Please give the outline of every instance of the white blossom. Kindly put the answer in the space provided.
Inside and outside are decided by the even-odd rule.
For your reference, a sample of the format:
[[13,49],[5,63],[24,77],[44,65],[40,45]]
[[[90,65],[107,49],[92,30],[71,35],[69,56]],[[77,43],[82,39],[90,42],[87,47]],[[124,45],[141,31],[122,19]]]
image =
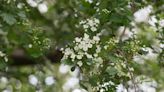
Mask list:
[[31,47],[34,45],[30,44],[28,46],[29,48],[33,48]]
[[148,19],[148,23],[152,26],[156,26],[155,25],[158,21],[157,22],[156,16],[151,16],[149,20]]
[[8,62],[8,58],[6,54],[1,51],[0,52],[0,58],[1,58],[6,62]]
[[99,19],[95,18],[91,18],[89,19],[83,20],[78,23],[81,25],[82,25],[85,31],[91,30],[93,32],[97,31],[97,28],[100,23]]
[[161,46],[159,47],[164,49],[164,44],[161,43],[160,45]]
[[27,0],[27,3],[32,7],[37,7],[38,3],[34,0]]
[[77,55],[77,59],[80,59],[78,60],[82,59],[83,55],[84,54],[80,55]]
[[85,29],[89,28],[89,26],[85,24],[86,25],[83,25],[84,30]]
[[93,40],[98,41],[96,42],[100,41],[100,40],[99,36],[93,36]]
[[62,64],[61,64],[59,68],[59,72],[62,74],[65,74],[69,72],[70,66]]
[[116,87],[116,92],[128,92],[126,88],[121,84]]
[[77,64],[81,67],[83,65],[82,61],[78,61]]
[[34,75],[30,75],[29,78],[29,83],[35,86],[38,84],[38,80],[36,76]]
[[55,81],[53,76],[50,76],[46,77],[45,81],[46,85],[52,85],[56,82]]
[[7,82],[8,84],[8,79],[7,78],[2,76],[0,79],[0,83],[6,84]]
[[4,57],[6,54],[1,51],[0,52],[0,57]]
[[79,79],[75,77],[70,77],[72,78],[67,79],[67,81],[63,86],[63,88],[64,92],[73,88],[79,84]]
[[6,89],[1,92],[14,92],[10,89]]
[[38,9],[40,13],[46,13],[48,10],[48,8],[46,4],[44,3],[42,3],[38,5]]
[[80,42],[82,39],[77,37],[75,39],[76,42]]
[[87,58],[91,59],[89,58],[93,58],[92,55],[91,55],[87,53],[87,55],[86,53]]
[[152,6],[149,5],[149,6],[143,8],[134,13],[135,21],[138,22],[147,22],[149,17],[149,15],[152,11]]
[[100,92],[104,92],[108,91],[108,87],[109,88],[114,85],[116,85],[111,81],[107,82],[102,83],[104,84],[99,84],[97,87],[97,89],[101,90],[100,91]]
[[17,8],[22,9],[24,5],[23,3],[18,3],[17,6]]
[[93,0],[85,0],[85,1],[91,3],[89,4],[93,3]]
[[95,32],[96,30],[97,32],[97,28],[95,27],[91,27],[91,31]]
[[159,21],[159,25],[162,27],[164,27],[164,19],[163,19]]

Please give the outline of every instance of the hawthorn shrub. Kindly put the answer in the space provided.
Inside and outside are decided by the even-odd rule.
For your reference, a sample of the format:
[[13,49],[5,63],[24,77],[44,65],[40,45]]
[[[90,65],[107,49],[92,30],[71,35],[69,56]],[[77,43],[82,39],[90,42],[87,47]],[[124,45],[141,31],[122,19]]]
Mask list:
[[[53,91],[60,92],[136,92],[162,92],[164,85],[164,40],[164,1],[162,0],[1,0],[0,3],[0,90],[3,92],[49,92]],[[68,73],[63,76],[57,69],[60,68],[60,64],[71,67],[70,71],[78,71],[76,77],[78,86],[73,85],[67,89],[63,86],[68,75]],[[72,82],[76,80],[72,78]]]

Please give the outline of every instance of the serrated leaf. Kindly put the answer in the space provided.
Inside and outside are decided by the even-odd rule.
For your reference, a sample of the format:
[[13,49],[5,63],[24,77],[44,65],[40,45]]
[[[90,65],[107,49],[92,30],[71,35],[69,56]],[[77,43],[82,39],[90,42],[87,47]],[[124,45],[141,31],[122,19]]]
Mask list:
[[26,17],[25,12],[21,11],[18,13],[18,16],[22,18],[23,19],[27,18]]
[[2,17],[3,21],[10,25],[12,25],[16,23],[17,21],[14,16],[8,13],[2,13],[0,16]]
[[117,74],[117,69],[116,69],[112,67],[108,67],[106,70],[106,72],[110,75],[115,76],[113,75]]

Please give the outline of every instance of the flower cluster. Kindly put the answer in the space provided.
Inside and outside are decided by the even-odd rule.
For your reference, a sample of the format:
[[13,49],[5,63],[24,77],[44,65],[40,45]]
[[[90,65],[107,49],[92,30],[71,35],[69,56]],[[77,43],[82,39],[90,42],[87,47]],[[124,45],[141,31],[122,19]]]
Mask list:
[[80,21],[80,23],[78,24],[82,25],[85,30],[86,31],[91,30],[93,32],[97,31],[97,28],[100,23],[100,21],[96,18],[91,18],[89,19],[88,19]]
[[[40,82],[38,78],[36,78],[38,77],[32,74],[30,75],[29,75],[28,79],[30,84],[34,86],[37,86]],[[47,76],[44,80],[44,81],[47,86],[50,86],[54,84],[56,80],[55,80],[53,76]]]
[[[48,38],[46,38],[42,39],[42,41],[37,37],[35,37],[31,40],[33,40],[33,44],[39,46],[39,45],[43,46],[39,49],[41,50],[45,49],[49,49],[50,47],[50,45],[49,45],[51,42],[52,41]],[[30,47],[30,46],[29,45],[29,47]]]
[[42,51],[45,49],[49,49],[50,48],[51,40],[45,36],[43,30],[39,29],[35,28],[37,29],[32,30],[31,34],[30,34],[32,42],[31,40],[31,43],[28,44],[28,48],[35,48],[38,47],[36,48]]
[[[81,70],[84,67],[88,66],[88,65],[92,67],[92,71],[87,70],[83,70],[81,71],[85,72],[87,71],[87,76],[91,77],[96,75],[97,74],[101,74],[100,70],[104,65],[103,61],[105,61],[106,57],[104,56],[104,52],[108,51],[112,51],[117,45],[118,41],[116,38],[111,38],[104,40],[106,41],[101,42],[100,36],[104,35],[105,31],[103,30],[100,31],[102,32],[99,32],[98,27],[100,23],[100,22],[98,19],[94,18],[88,18],[90,19],[82,20],[79,24],[83,27],[84,31],[85,31],[83,36],[81,37],[75,37],[75,38],[72,44],[71,44],[64,49],[63,48],[61,49],[64,54],[62,61],[66,61],[66,63],[72,64],[76,66],[82,67]],[[120,76],[130,77],[130,73],[129,73],[122,71],[122,70],[127,68],[126,64],[122,61],[121,60],[118,62],[113,62],[112,58],[111,61],[111,68],[109,68],[109,72],[114,72],[114,73],[110,75],[115,76],[116,74]],[[109,91],[111,87],[115,86],[116,85],[112,82],[110,81],[102,84],[98,84],[98,86],[92,88],[95,88],[92,90],[95,90],[101,92]],[[114,58],[117,57],[119,58],[118,54],[114,55]],[[108,53],[105,53],[105,55],[108,55]],[[108,71],[108,69],[104,70],[107,71]],[[121,59],[121,56],[120,57]]]
[[99,84],[96,88],[96,90],[100,90],[100,92],[104,92],[108,91],[110,87],[116,85],[111,81],[107,82],[102,83],[104,84]]
[[[102,62],[103,61],[101,57],[98,57],[98,55],[101,51],[100,40],[100,33],[95,36],[92,37],[92,38],[87,34],[85,33],[83,37],[76,37],[74,41],[73,41],[75,45],[73,48],[69,48],[69,47],[64,50],[65,49],[62,49],[64,54],[63,59],[66,59],[71,58],[71,61],[75,61],[75,59],[80,62],[76,63],[80,66],[82,66],[82,64],[83,64],[81,60],[85,58],[90,59],[96,61]],[[91,49],[93,50],[94,48],[94,53],[89,50]]]
[[97,30],[97,28],[100,23],[100,21],[96,18],[91,18],[84,20],[80,21],[80,23],[78,24],[82,25],[85,31],[84,35],[82,36],[84,37],[76,37],[73,42],[73,44],[74,44],[72,48],[68,47],[66,49],[62,49],[62,50],[64,54],[63,59],[61,60],[70,59],[71,59],[72,62],[76,62],[78,64],[76,65],[82,66],[83,64],[82,60],[87,59],[89,59],[93,61],[100,62],[102,63],[103,62],[102,58],[98,55],[101,51],[100,40],[100,36],[102,35],[101,31],[99,34],[97,31],[97,34],[93,36],[91,36],[86,32],[96,32]]

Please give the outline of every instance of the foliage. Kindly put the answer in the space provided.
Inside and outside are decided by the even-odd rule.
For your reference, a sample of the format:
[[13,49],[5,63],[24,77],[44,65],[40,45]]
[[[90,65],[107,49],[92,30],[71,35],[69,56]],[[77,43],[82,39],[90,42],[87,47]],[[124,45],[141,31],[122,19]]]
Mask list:
[[[162,23],[164,17],[163,10],[163,0],[90,0],[29,0],[25,1],[19,0],[1,0],[0,3],[0,76],[5,80],[3,76],[6,76],[10,81],[6,83],[0,83],[0,90],[4,90],[7,89],[20,92],[25,92],[39,90],[43,90],[43,92],[48,92],[52,91],[62,92],[62,88],[61,88],[63,81],[57,81],[56,85],[46,86],[43,80],[48,76],[52,76],[60,80],[60,73],[55,73],[57,65],[52,65],[47,56],[48,53],[60,48],[64,55],[60,62],[63,64],[70,65],[72,71],[79,69],[80,87],[90,92],[116,92],[118,85],[123,84],[129,91],[131,86],[137,92],[139,92],[137,77],[141,81],[140,76],[144,76],[145,80],[147,78],[154,81],[159,85],[156,87],[157,91],[163,90],[164,82],[163,70],[164,60],[164,27]],[[32,60],[37,61],[37,65],[31,66],[16,67],[12,65],[16,62],[12,57],[14,52],[19,49],[23,50],[23,54]],[[36,75],[41,81],[37,84],[29,85],[26,77],[31,74]],[[143,9],[147,9],[147,14],[144,13],[140,16],[136,13],[139,11],[143,13]],[[144,17],[147,20],[137,20],[137,17]],[[155,22],[150,22],[154,17]],[[19,89],[19,84],[23,85]],[[131,80],[132,84],[128,84]],[[16,82],[18,85],[14,85]]]

